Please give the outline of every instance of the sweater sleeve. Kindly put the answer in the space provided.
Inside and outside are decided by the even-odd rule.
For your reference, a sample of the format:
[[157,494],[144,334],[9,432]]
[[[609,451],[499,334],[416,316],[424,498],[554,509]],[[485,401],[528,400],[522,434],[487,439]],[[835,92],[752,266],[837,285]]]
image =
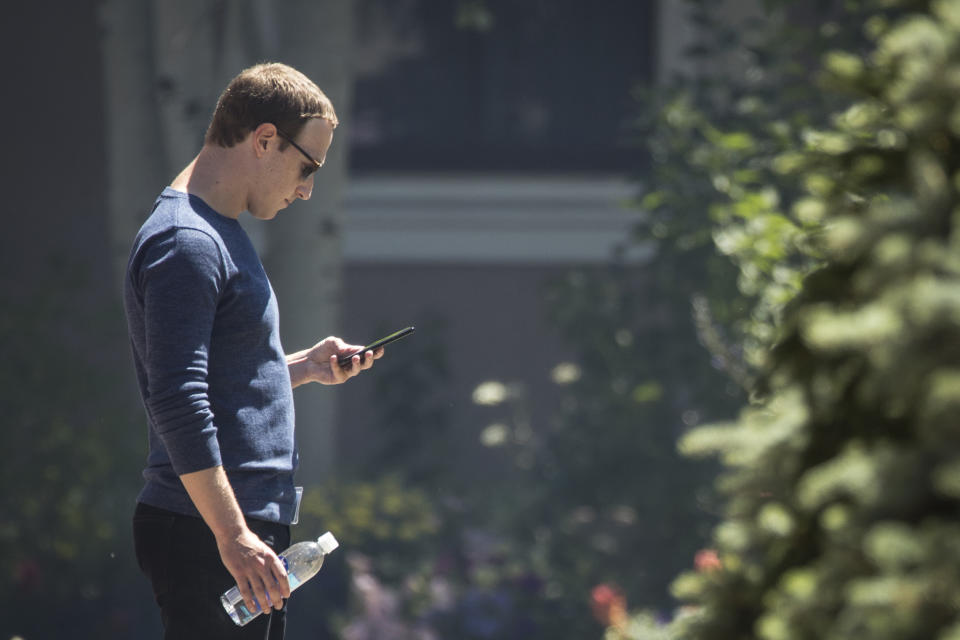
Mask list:
[[199,230],[180,228],[154,238],[144,247],[137,279],[144,307],[146,391],[145,404],[157,434],[163,443],[176,474],[180,475],[220,465],[221,459],[215,423],[208,392],[208,364],[211,336],[219,295],[226,278],[226,272],[219,247],[210,236]]

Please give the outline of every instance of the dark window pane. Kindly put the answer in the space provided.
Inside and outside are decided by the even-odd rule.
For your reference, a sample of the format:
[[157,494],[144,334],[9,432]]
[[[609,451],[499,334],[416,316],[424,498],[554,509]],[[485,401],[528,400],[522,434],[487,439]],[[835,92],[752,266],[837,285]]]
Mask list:
[[605,170],[627,168],[637,151],[624,146],[623,126],[635,108],[630,97],[631,87],[649,82],[654,70],[654,3],[637,0],[613,0],[601,3],[578,0],[367,0],[359,6],[360,58],[353,108],[351,151],[354,169],[471,170],[523,169],[540,170]]

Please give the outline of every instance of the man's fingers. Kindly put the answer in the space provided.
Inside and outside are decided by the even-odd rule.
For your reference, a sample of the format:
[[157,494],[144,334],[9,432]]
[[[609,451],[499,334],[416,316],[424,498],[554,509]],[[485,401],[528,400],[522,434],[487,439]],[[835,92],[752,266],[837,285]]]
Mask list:
[[364,355],[362,363],[362,369],[366,370],[373,366],[373,360],[377,357],[372,350],[367,350]]
[[271,606],[276,609],[282,608],[283,604],[283,595],[277,582],[271,574],[269,581],[270,585],[258,576],[255,576],[252,581],[247,582],[249,594],[244,594],[244,601],[247,607],[251,612],[255,613],[262,610],[267,612]]
[[274,579],[278,586],[282,598],[289,598],[291,592],[290,589],[286,570],[278,557],[274,562],[273,567]]
[[276,610],[282,609],[284,604],[283,599],[289,597],[290,593],[288,580],[284,566],[278,556],[271,551],[270,556],[263,565],[260,582],[267,599],[265,606],[271,606]]
[[334,382],[337,383],[345,381],[349,376],[349,372],[353,365],[352,361],[349,363],[342,366],[339,363],[338,357],[334,355],[330,357],[330,363],[331,375]]
[[277,582],[271,573],[266,580],[262,579],[258,579],[259,587],[256,591],[260,594],[257,599],[262,603],[265,609],[271,607],[278,609],[282,608],[283,604],[283,598]]
[[252,613],[258,612],[261,608],[259,602],[249,581],[245,579],[237,580],[237,586],[243,598],[246,608]]
[[270,608],[281,609],[285,598],[289,597],[290,593],[289,582],[282,564],[277,556],[273,556],[272,561],[268,558],[259,569],[259,573],[237,580],[237,585],[246,606],[253,613]]
[[[247,607],[251,612],[264,611],[269,610],[271,601],[270,597],[263,585],[263,580],[255,576],[246,584],[250,585],[250,590],[252,602],[247,602]],[[250,606],[252,603],[253,607]]]
[[356,375],[361,371],[370,367],[372,362],[369,356],[371,352],[367,351],[363,360],[360,354],[355,354],[343,365],[339,365],[339,360],[337,356],[331,356],[331,368],[334,379],[338,382],[342,382],[351,377]]

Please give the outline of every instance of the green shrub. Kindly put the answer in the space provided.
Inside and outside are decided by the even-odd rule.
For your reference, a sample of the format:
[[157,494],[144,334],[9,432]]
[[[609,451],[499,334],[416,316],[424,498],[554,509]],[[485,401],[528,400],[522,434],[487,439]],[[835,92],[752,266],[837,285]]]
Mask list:
[[889,0],[868,5],[878,12],[865,25],[875,44],[869,54],[838,53],[826,58],[827,81],[858,92],[859,100],[836,116],[831,127],[808,135],[806,146],[784,158],[785,172],[805,184],[791,211],[795,217],[814,210],[823,228],[812,239],[825,264],[804,279],[801,291],[783,313],[778,340],[762,370],[759,400],[730,424],[701,428],[682,440],[682,449],[692,455],[718,455],[727,467],[719,482],[727,499],[725,516],[714,536],[724,569],[708,574],[688,574],[675,581],[676,594],[700,607],[699,614],[677,623],[681,638],[833,639],[867,637],[876,639],[949,638],[960,631],[956,605],[960,587],[958,484],[960,445],[956,430],[956,409],[960,404],[960,253],[960,106],[960,5],[951,1],[916,2]]

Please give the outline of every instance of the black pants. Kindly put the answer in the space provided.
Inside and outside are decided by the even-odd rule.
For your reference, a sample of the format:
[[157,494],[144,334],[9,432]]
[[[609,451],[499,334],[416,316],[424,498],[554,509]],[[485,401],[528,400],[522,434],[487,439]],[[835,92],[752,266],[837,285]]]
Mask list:
[[[222,563],[213,533],[201,519],[138,503],[133,520],[133,530],[136,556],[141,569],[151,581],[156,600],[160,608],[165,640],[282,640],[285,632],[286,609],[259,616],[243,627],[235,625],[221,605],[220,595],[234,585],[235,581]],[[289,526],[252,519],[247,519],[249,528],[277,553],[286,549],[290,541]]]

